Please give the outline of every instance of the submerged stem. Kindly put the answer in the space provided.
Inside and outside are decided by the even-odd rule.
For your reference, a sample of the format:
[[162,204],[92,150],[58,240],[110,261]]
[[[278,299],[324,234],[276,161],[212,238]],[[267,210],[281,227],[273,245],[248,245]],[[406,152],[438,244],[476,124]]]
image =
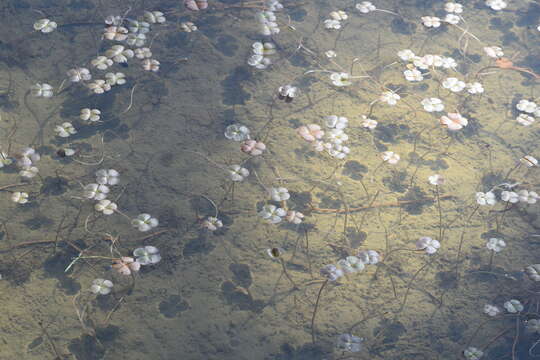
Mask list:
[[311,323],[312,341],[314,344],[316,340],[315,333],[315,321],[322,292],[328,283],[329,281],[327,278],[321,286],[318,293],[314,309],[312,316]]

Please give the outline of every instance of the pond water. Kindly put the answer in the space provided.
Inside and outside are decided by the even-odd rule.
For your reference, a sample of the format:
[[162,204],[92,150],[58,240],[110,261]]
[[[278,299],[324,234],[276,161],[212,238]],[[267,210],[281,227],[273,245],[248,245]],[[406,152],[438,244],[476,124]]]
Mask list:
[[534,359],[540,355],[540,288],[538,195],[539,117],[540,2],[532,1],[471,0],[460,5],[424,0],[330,1],[212,0],[206,1],[154,0],[4,0],[0,5],[0,164],[0,305],[0,359],[186,359],[307,359]]

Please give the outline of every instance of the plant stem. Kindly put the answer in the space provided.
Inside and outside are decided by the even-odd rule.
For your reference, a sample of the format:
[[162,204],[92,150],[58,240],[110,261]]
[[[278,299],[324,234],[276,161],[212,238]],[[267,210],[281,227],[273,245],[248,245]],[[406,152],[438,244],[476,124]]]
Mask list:
[[491,271],[494,257],[495,253],[495,251],[491,251],[490,258],[489,260],[488,271]]
[[284,273],[287,278],[292,284],[295,289],[298,289],[298,287],[289,274],[286,268],[286,265],[284,259],[280,257],[279,259]]
[[311,323],[312,340],[313,344],[314,344],[316,340],[315,333],[315,321],[322,292],[326,285],[327,285],[329,281],[327,278],[321,286],[318,292],[314,309],[312,316]]
[[442,212],[441,208],[440,197],[439,187],[440,186],[436,185],[436,192],[437,204],[439,216],[439,241],[442,242],[443,240],[443,223]]
[[409,282],[405,293],[403,301],[400,307],[400,308],[396,314],[396,317],[402,311],[405,306],[408,296],[409,293],[412,286],[412,284],[423,269],[427,267],[427,266],[431,263],[427,262],[419,269],[418,269]]
[[[458,252],[456,258],[456,281],[459,281],[459,264],[461,253],[464,237],[465,233],[465,229],[464,228],[461,234],[460,241],[458,247]],[[476,213],[480,206],[478,203],[477,205],[471,213],[465,223],[466,226],[470,221],[474,214]]]

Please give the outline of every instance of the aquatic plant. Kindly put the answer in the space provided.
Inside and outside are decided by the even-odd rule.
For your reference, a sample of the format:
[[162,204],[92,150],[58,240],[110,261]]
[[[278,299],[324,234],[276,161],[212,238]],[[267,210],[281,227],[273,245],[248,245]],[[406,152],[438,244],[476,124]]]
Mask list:
[[298,88],[292,85],[288,84],[278,88],[278,96],[280,100],[283,100],[288,103],[292,102],[292,100],[297,96]]
[[34,30],[39,31],[43,33],[49,33],[54,31],[57,27],[57,23],[49,19],[45,18],[39,20],[33,24],[33,26]]
[[102,94],[106,92],[111,90],[111,86],[105,80],[101,79],[98,79],[88,84],[88,87],[93,93],[98,94]]
[[49,98],[53,96],[53,88],[51,85],[44,83],[37,83],[31,87],[30,91],[33,96],[38,97]]
[[371,130],[375,129],[378,123],[376,120],[371,119],[364,115],[362,115],[362,125],[363,127],[368,129]]
[[105,27],[103,37],[108,40],[115,41],[124,41],[127,39],[128,35],[128,29],[122,26],[110,26],[106,28]]
[[322,131],[320,126],[316,124],[310,124],[303,126],[299,127],[296,131],[298,135],[302,137],[305,140],[309,142],[313,142],[316,140],[321,139],[324,135],[324,131]]
[[454,77],[450,77],[445,79],[442,83],[442,87],[449,90],[453,92],[459,92],[463,90],[466,86],[466,83]]
[[525,165],[528,167],[533,167],[538,165],[538,160],[534,157],[531,155],[526,155],[521,158],[520,159],[520,163]]
[[24,204],[28,202],[29,194],[25,192],[13,192],[11,196],[11,200],[16,203],[20,204]]
[[400,159],[400,155],[395,153],[392,151],[386,151],[381,154],[383,161],[384,162],[386,162],[392,165],[394,165],[398,163]]
[[270,196],[272,200],[277,201],[279,202],[288,200],[290,197],[290,195],[287,188],[283,187],[273,187],[269,189]]
[[279,208],[274,205],[268,204],[263,206],[262,210],[259,212],[259,216],[266,220],[272,224],[276,224],[281,222],[283,218],[287,215],[287,211],[282,208]]
[[540,282],[540,264],[533,264],[525,267],[524,270],[525,273],[530,280],[534,282]]
[[436,253],[440,247],[440,243],[436,240],[429,237],[421,237],[416,243],[416,249],[419,250],[423,250],[428,254],[430,255]]
[[358,352],[362,350],[362,347],[363,339],[359,337],[349,334],[342,334],[338,336],[336,347],[337,345],[337,348],[344,351],[353,353]]
[[519,114],[517,118],[516,117],[516,122],[524,126],[528,126],[532,125],[535,121],[535,118],[529,115],[525,114]]
[[105,215],[110,215],[114,213],[117,209],[117,204],[107,199],[103,199],[105,200],[101,200],[97,203],[96,203],[94,207],[96,211],[101,212]]
[[393,106],[397,104],[401,97],[399,95],[392,91],[385,91],[380,95],[379,100],[388,104],[389,105]]
[[297,225],[301,224],[305,216],[304,215],[304,214],[298,211],[290,210],[288,210],[286,215],[285,218],[286,221],[291,223]]
[[74,127],[70,122],[65,122],[60,125],[55,126],[54,130],[57,135],[57,136],[65,138],[77,133],[77,132]]
[[335,281],[344,275],[344,273],[343,269],[332,264],[330,264],[323,266],[320,270],[320,275],[324,277],[326,279],[330,281]]
[[84,121],[94,122],[98,122],[100,119],[101,115],[101,111],[98,109],[83,108],[81,110],[79,118]]
[[439,17],[433,16],[423,16],[421,19],[424,26],[428,27],[429,28],[437,28],[441,26],[441,20]]
[[146,59],[151,58],[153,54],[152,54],[151,50],[147,47],[139,47],[134,50],[134,56],[139,59]]
[[130,275],[135,272],[139,271],[141,264],[133,258],[131,257],[121,257],[121,258],[113,260],[112,264],[112,268],[119,272],[120,274],[125,275]]
[[209,216],[202,221],[201,224],[202,227],[212,232],[216,231],[217,230],[222,227],[223,227],[223,224],[221,220],[216,217]]
[[113,285],[112,281],[100,278],[93,280],[90,290],[92,293],[100,295],[106,295],[110,293],[112,289]]
[[510,191],[502,191],[500,196],[502,201],[508,202],[511,203],[515,203],[519,202],[520,198],[518,194],[516,192]]
[[194,11],[198,11],[206,9],[208,7],[208,3],[207,0],[184,0],[184,5],[185,5],[187,9]]
[[497,316],[497,315],[501,313],[501,309],[496,306],[491,304],[486,304],[483,309],[484,313],[491,317]]
[[126,83],[125,74],[120,72],[114,73],[109,72],[105,74],[106,82],[110,85],[112,86],[117,85],[122,85]]
[[146,59],[143,60],[142,64],[143,70],[155,72],[159,71],[160,66],[160,62],[158,61],[159,60],[146,58]]
[[157,219],[146,213],[141,213],[143,214],[139,214],[136,218],[131,221],[132,226],[136,227],[139,231],[144,232],[146,232],[158,226],[159,225],[159,221]]
[[87,81],[91,80],[92,76],[89,70],[86,68],[78,67],[80,68],[75,68],[68,70],[67,75],[70,81],[73,82],[78,82]]
[[252,156],[257,156],[262,155],[262,153],[266,150],[266,146],[263,142],[254,140],[252,139],[248,139],[243,142],[243,143],[240,148],[242,152],[246,153]]
[[110,190],[106,185],[101,184],[97,184],[93,183],[95,184],[89,184],[84,187],[84,191],[83,196],[88,199],[92,199],[98,201],[106,199]]
[[346,12],[342,10],[336,10],[338,11],[333,11],[329,13],[330,19],[325,19],[324,21],[324,25],[326,29],[333,30],[337,30],[341,29],[341,21],[348,19],[348,16]]
[[187,21],[188,22],[184,22],[180,23],[180,29],[183,31],[188,33],[193,32],[198,30],[198,28],[193,22]]
[[99,169],[101,170],[96,171],[95,175],[96,177],[96,181],[98,184],[111,185],[117,185],[120,181],[120,177],[119,179],[120,174],[114,169]]
[[229,166],[229,173],[230,177],[233,182],[239,182],[243,181],[246,177],[248,177],[250,173],[247,169],[235,164],[236,165],[233,165]]
[[24,178],[30,179],[35,177],[38,174],[39,170],[37,167],[33,166],[22,166],[20,172],[19,170],[19,175]]
[[464,127],[468,125],[468,119],[462,116],[461,114],[457,113],[447,113],[447,115],[443,115],[440,119],[440,123],[446,127],[449,129],[447,130],[455,131],[460,130]]
[[349,256],[344,259],[342,259],[338,260],[337,264],[344,274],[349,274],[356,273],[356,272],[364,270],[365,266],[364,262],[361,261],[359,257],[353,256]]
[[153,246],[143,246],[145,247],[138,248],[133,251],[133,255],[138,263],[142,266],[153,265],[161,261],[161,256],[158,249]]
[[330,74],[330,81],[331,79],[333,85],[340,87],[348,86],[352,84],[351,80],[350,82],[351,77],[349,73],[341,72],[334,72]]
[[227,126],[227,127],[224,134],[226,138],[235,141],[240,142],[249,139],[250,131],[246,126],[239,124],[234,124]]
[[444,10],[449,13],[461,14],[463,11],[463,5],[458,3],[452,2],[447,2],[444,7]]
[[463,354],[467,360],[478,360],[482,357],[484,353],[480,349],[471,346],[464,350]]
[[505,1],[501,0],[486,0],[485,3],[488,6],[492,9],[496,11],[500,11],[506,8],[507,7],[507,3]]
[[503,306],[509,313],[516,313],[520,312],[524,310],[524,307],[519,300],[515,299],[511,299],[511,300],[505,302]]

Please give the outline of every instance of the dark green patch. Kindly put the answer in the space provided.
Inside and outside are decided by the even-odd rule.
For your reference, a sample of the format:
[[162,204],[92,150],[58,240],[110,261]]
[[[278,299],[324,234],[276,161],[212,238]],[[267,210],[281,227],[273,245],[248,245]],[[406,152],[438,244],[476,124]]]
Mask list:
[[91,2],[86,0],[71,0],[68,6],[69,7],[75,10],[87,10],[92,9],[96,6]]
[[366,233],[362,231],[358,231],[355,227],[347,227],[346,232],[346,236],[349,243],[352,248],[358,248],[364,243],[366,238],[367,238],[367,234]]
[[394,144],[398,142],[398,140],[403,139],[408,139],[411,137],[410,133],[410,129],[407,125],[399,124],[401,125],[395,124],[390,124],[386,125],[380,124],[374,129],[374,135],[377,139],[386,143],[390,143]]
[[324,195],[323,193],[320,193],[316,195],[320,198],[320,202],[318,205],[319,208],[326,208],[337,209],[341,207],[341,201],[337,199],[333,199],[329,197]]
[[237,66],[221,83],[223,90],[223,104],[228,105],[244,105],[246,101],[250,99],[251,95],[244,90],[242,86],[242,82],[247,81],[251,76],[251,74],[245,66]]
[[408,190],[405,196],[399,198],[400,203],[401,202],[400,206],[411,215],[418,215],[422,213],[425,206],[431,206],[434,204],[434,200],[430,198],[427,198],[426,193],[422,191],[420,187],[414,186]]
[[288,14],[293,21],[302,22],[305,18],[307,14],[306,10],[301,7],[297,6],[291,10],[288,10]]
[[406,20],[401,17],[396,17],[392,20],[391,25],[391,29],[393,33],[406,35],[410,35],[414,33],[415,33],[416,27],[418,26],[414,23]]
[[[522,61],[520,61],[518,65],[524,67],[530,68],[531,70],[537,74],[539,74],[540,72],[540,55],[539,57],[537,52],[536,54],[530,54],[525,57]],[[516,100],[516,103],[523,97],[522,95],[520,98]],[[514,104],[513,109],[517,111]]]
[[53,220],[42,215],[38,215],[26,220],[22,223],[26,226],[31,230],[35,230],[39,229],[43,227],[49,227],[54,224]]
[[290,201],[294,203],[295,204],[297,208],[302,209],[308,208],[312,201],[312,196],[310,192],[294,192],[290,191],[291,197]]
[[43,343],[43,338],[44,337],[40,336],[36,338],[33,341],[27,345],[27,350],[30,351],[36,348]]
[[246,264],[234,263],[229,265],[229,269],[233,274],[233,281],[237,284],[247,289],[252,285],[252,278],[249,266]]
[[200,233],[198,238],[194,238],[188,241],[185,245],[183,249],[183,253],[184,257],[188,257],[199,254],[205,254],[209,253],[214,249],[216,245],[209,239],[205,231],[204,230]]
[[69,343],[68,348],[75,356],[77,360],[101,360],[105,355],[105,348],[98,341],[95,337],[88,335],[83,335],[79,338],[74,339]]
[[31,273],[31,269],[20,262],[0,262],[0,272],[3,280],[7,280],[12,286],[18,286],[23,284],[27,282],[30,278]]
[[457,287],[457,279],[455,271],[441,271],[436,274],[436,278],[438,282],[440,287],[446,289],[453,289]]
[[502,44],[505,46],[508,46],[517,43],[519,43],[520,40],[518,36],[513,32],[510,31],[505,33],[501,37]]
[[291,65],[302,68],[310,67],[310,63],[307,59],[302,53],[298,52],[296,52],[293,56],[288,58],[288,62],[289,61]]
[[[163,41],[164,47],[168,49],[172,49],[177,48],[183,51],[190,48],[188,45],[190,44],[191,40],[190,34],[176,31],[173,31],[166,35]],[[185,56],[187,55],[184,51],[181,55]]]
[[172,318],[178,316],[180,313],[189,309],[189,303],[183,299],[180,295],[171,295],[165,300],[159,303],[159,310],[161,314],[167,318]]
[[109,343],[114,341],[119,337],[120,333],[120,329],[118,326],[110,325],[106,327],[99,327],[95,329],[96,332],[96,336],[98,340],[104,343]]
[[488,190],[499,184],[500,184],[506,181],[505,180],[502,174],[486,173],[488,174],[483,175],[481,180],[482,188]]
[[70,250],[60,251],[46,259],[44,263],[43,262],[44,273],[46,277],[53,277],[59,280],[58,286],[64,290],[69,295],[76,294],[81,288],[80,284],[75,280],[68,276],[65,272],[66,267],[72,262],[73,258],[77,256],[76,252],[70,248],[68,249]]
[[396,346],[392,344],[397,343],[400,337],[406,332],[406,328],[401,322],[388,319],[382,319],[379,325],[374,329],[373,334],[374,336],[378,337],[382,336],[382,344],[388,344],[387,348],[392,348]]
[[448,331],[450,339],[455,342],[459,342],[464,339],[463,338],[463,334],[465,334],[467,329],[468,329],[468,325],[465,322],[451,321],[448,326]]
[[354,160],[350,160],[352,161],[348,161],[344,164],[342,174],[349,177],[354,180],[359,180],[363,179],[363,174],[367,173],[369,169],[365,166]]
[[68,181],[64,178],[59,176],[55,177],[49,176],[45,178],[44,177],[42,185],[40,190],[41,194],[58,196],[66,192],[68,185]]
[[249,310],[258,313],[262,311],[264,307],[264,301],[260,300],[255,300],[247,293],[245,289],[240,288],[231,281],[224,281],[221,285],[222,294],[224,298],[228,304],[233,305],[237,308],[241,310]]
[[159,155],[158,160],[161,165],[165,167],[170,167],[173,165],[176,153],[170,152],[166,152]]
[[404,170],[400,171],[391,171],[391,176],[382,178],[382,181],[384,185],[392,191],[402,193],[406,191],[408,187],[407,178],[407,172]]
[[296,348],[292,345],[288,343],[284,343],[280,348],[281,352],[275,355],[271,360],[322,360],[327,359],[331,351],[330,348],[328,351],[324,351],[320,344],[316,344],[308,343]]
[[239,49],[238,42],[235,37],[234,37],[230,35],[223,35],[218,37],[215,44],[214,45],[216,49],[224,55],[227,56],[231,57],[235,55],[236,51]]
[[511,30],[513,26],[513,25],[512,21],[504,21],[503,19],[499,18],[493,18],[491,19],[490,20],[490,24],[489,28],[493,30],[497,30],[502,32],[505,33]]
[[409,163],[422,166],[427,166],[432,170],[441,170],[448,169],[448,165],[445,160],[441,158],[435,159],[422,159],[417,153],[413,152],[412,152],[408,154],[409,159]]
[[224,129],[228,126],[233,124],[237,122],[236,115],[234,109],[226,109],[219,114],[219,119],[222,124]]
[[527,9],[522,8],[517,11],[518,17],[516,21],[516,25],[520,27],[528,27],[532,28],[532,31],[537,31],[536,28],[540,22],[540,4],[534,3],[530,3]]

